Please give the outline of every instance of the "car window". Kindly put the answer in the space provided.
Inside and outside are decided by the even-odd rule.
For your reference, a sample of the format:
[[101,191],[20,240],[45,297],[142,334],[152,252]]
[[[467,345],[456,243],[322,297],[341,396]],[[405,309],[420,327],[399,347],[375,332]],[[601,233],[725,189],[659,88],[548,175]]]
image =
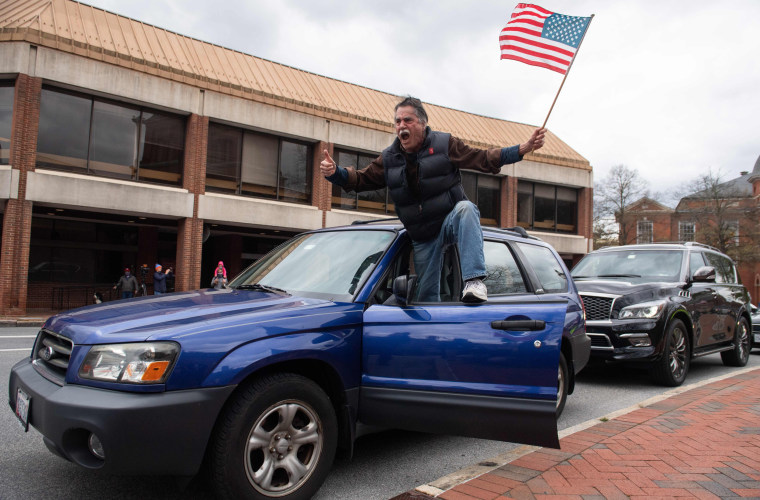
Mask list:
[[535,245],[519,242],[517,245],[524,255],[537,275],[544,292],[549,293],[557,293],[567,291],[568,286],[567,277],[558,261],[550,249],[542,246]]
[[706,265],[704,258],[701,252],[691,252],[689,259],[689,276],[694,276],[695,272],[700,268]]
[[388,231],[341,231],[309,233],[294,238],[263,257],[230,283],[231,288],[250,286],[257,284],[283,289],[292,294],[318,297],[330,300],[350,300],[352,296],[362,285],[394,238],[396,233]]
[[716,283],[736,283],[736,279],[733,264],[728,258],[721,255],[710,252],[704,254],[710,265],[714,267],[716,271]]
[[684,254],[683,250],[651,250],[625,249],[621,250],[607,251],[589,254],[585,257],[573,268],[572,275],[575,279],[603,278],[608,279],[623,279],[635,282],[668,281],[676,281],[680,278]]
[[484,251],[486,267],[486,276],[484,280],[488,290],[489,295],[493,295],[517,293],[526,293],[527,290],[521,274],[513,255],[507,246],[503,243],[491,241],[484,241]]

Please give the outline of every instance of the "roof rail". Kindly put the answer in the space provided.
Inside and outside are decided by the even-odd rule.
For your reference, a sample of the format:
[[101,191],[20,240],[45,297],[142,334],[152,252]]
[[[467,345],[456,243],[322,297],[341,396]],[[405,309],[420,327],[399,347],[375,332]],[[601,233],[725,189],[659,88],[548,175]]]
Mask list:
[[519,226],[512,227],[505,228],[491,227],[485,227],[482,229],[491,231],[519,236],[523,238],[536,240],[541,241],[538,237],[530,235],[523,227]]
[[660,244],[667,245],[680,245],[698,247],[708,249],[722,253],[722,251],[715,247],[706,244],[693,241],[654,241],[654,242],[642,244],[633,244],[636,245],[656,245]]
[[399,217],[392,217],[390,218],[375,219],[365,220],[356,220],[352,221],[351,225],[359,225],[375,223],[395,221],[399,221]]

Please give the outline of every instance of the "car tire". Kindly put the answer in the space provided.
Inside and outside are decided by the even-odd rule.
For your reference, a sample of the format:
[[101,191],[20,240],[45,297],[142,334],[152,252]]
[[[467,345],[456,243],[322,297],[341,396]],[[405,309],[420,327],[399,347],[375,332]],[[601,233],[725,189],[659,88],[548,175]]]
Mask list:
[[559,360],[558,373],[557,395],[556,414],[557,418],[559,418],[564,409],[568,394],[570,380],[568,366],[564,354],[560,352]]
[[746,365],[748,361],[751,348],[750,331],[747,321],[744,317],[740,317],[735,329],[733,345],[733,349],[721,352],[721,357],[723,364],[727,366],[742,367]]
[[229,499],[280,499],[291,500],[311,498],[323,483],[335,456],[338,431],[335,412],[329,398],[322,388],[307,378],[293,374],[274,374],[259,379],[241,390],[225,407],[215,429],[209,452],[211,479],[219,497]]
[[690,349],[690,341],[687,329],[682,321],[678,319],[673,319],[668,325],[665,336],[663,350],[659,359],[653,363],[652,374],[655,381],[661,385],[673,387],[681,385],[684,381],[689,370],[691,354]]

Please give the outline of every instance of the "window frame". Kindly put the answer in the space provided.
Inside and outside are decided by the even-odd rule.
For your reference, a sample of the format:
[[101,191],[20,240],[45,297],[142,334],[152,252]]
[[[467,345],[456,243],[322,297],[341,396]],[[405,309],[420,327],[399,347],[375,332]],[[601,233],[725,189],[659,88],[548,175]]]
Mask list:
[[[526,229],[544,232],[550,232],[564,234],[578,234],[579,226],[579,188],[570,186],[537,182],[526,180],[518,179],[516,192],[517,202],[517,225]],[[538,226],[536,222],[537,202],[538,197],[536,194],[536,187],[545,188],[551,188],[553,192],[553,198],[541,197],[541,199],[553,200],[553,218],[549,223],[541,222]],[[575,224],[564,224],[559,222],[559,203],[561,199],[558,195],[558,189],[566,189],[572,191],[575,195],[573,220]],[[521,209],[527,209],[530,220],[526,221],[520,220],[521,214]],[[527,202],[531,205],[527,208],[521,203]]]
[[[649,220],[637,220],[637,226],[636,224],[637,234],[637,244],[650,244],[654,242],[654,236],[653,221]],[[642,225],[647,227],[648,230],[642,231]],[[644,241],[643,238],[648,236],[648,241]]]
[[[478,208],[481,214],[480,221],[482,226],[500,227],[501,223],[501,208],[502,176],[485,174],[472,171],[460,171],[462,178],[462,182],[465,193],[470,201],[474,203]],[[493,219],[482,217],[484,211],[481,209],[480,198],[480,181],[487,177],[494,180],[498,183],[495,192],[496,197],[495,218]],[[464,178],[472,178],[475,180],[474,189],[474,200],[467,191],[467,185]]]
[[[692,221],[679,221],[678,231],[679,237],[679,241],[684,242],[691,241],[695,241],[696,233],[696,223]],[[690,226],[691,228],[690,233],[692,237],[688,239],[684,238],[685,234],[690,234],[684,228]]]
[[[314,147],[313,143],[307,141],[248,129],[219,122],[209,122],[209,135],[212,128],[218,126],[240,132],[239,149],[236,161],[235,176],[235,186],[234,190],[208,184],[209,175],[207,169],[204,179],[204,189],[208,192],[227,194],[259,199],[266,199],[281,202],[310,205],[314,195],[313,172],[313,157]],[[243,172],[245,152],[246,134],[277,140],[277,153],[274,192],[274,196],[259,195],[243,189]],[[305,176],[307,189],[304,201],[289,197],[283,196],[282,176],[283,146],[284,142],[306,147],[305,164],[306,174]],[[210,142],[207,134],[207,153],[206,160],[208,163],[208,154]]]
[[[41,165],[39,161],[40,154],[56,154],[40,151],[39,131],[36,153],[37,157],[35,164],[36,168],[70,172],[98,177],[125,180],[176,187],[182,187],[184,175],[184,157],[186,144],[187,122],[187,117],[181,114],[168,112],[146,106],[121,101],[47,85],[42,85],[42,92],[48,91],[52,93],[66,95],[85,100],[89,102],[89,114],[87,126],[86,153],[84,158],[64,157],[84,161],[84,169],[67,167],[63,164],[46,163]],[[132,165],[115,165],[124,167],[133,170],[128,179],[123,175],[106,175],[94,165],[93,152],[93,143],[95,130],[94,121],[96,113],[96,103],[123,109],[133,110],[138,113],[138,119],[135,125],[132,140],[132,146],[134,150]],[[141,157],[145,151],[146,127],[143,116],[147,113],[166,116],[175,119],[182,124],[182,142],[181,153],[178,160],[178,172],[169,174],[177,177],[176,181],[162,181],[155,177],[141,175],[141,169],[152,170],[142,165]],[[40,115],[37,122],[41,122],[43,117]],[[99,162],[105,164],[109,162]]]

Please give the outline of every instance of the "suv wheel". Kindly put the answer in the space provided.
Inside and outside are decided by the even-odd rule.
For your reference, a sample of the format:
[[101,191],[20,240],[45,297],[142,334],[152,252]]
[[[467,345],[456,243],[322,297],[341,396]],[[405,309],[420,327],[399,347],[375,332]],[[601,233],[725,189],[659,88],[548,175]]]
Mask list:
[[560,352],[559,361],[558,374],[557,397],[556,411],[557,419],[562,414],[567,398],[569,386],[569,380],[568,366],[564,354]]
[[683,322],[677,319],[670,321],[664,340],[664,348],[659,360],[654,363],[653,370],[653,376],[656,382],[666,386],[676,387],[682,384],[687,375],[690,363],[690,353],[688,333]]
[[328,396],[316,383],[304,377],[293,374],[277,374],[261,378],[241,391],[227,406],[217,424],[210,450],[210,465],[213,482],[220,497],[232,499],[267,499],[274,498],[291,500],[311,498],[323,482],[333,462],[337,441],[337,423],[335,413]]
[[748,323],[745,318],[740,317],[735,329],[734,344],[731,350],[721,352],[721,358],[724,365],[729,366],[742,367],[746,365],[749,359],[750,347],[750,336]]

